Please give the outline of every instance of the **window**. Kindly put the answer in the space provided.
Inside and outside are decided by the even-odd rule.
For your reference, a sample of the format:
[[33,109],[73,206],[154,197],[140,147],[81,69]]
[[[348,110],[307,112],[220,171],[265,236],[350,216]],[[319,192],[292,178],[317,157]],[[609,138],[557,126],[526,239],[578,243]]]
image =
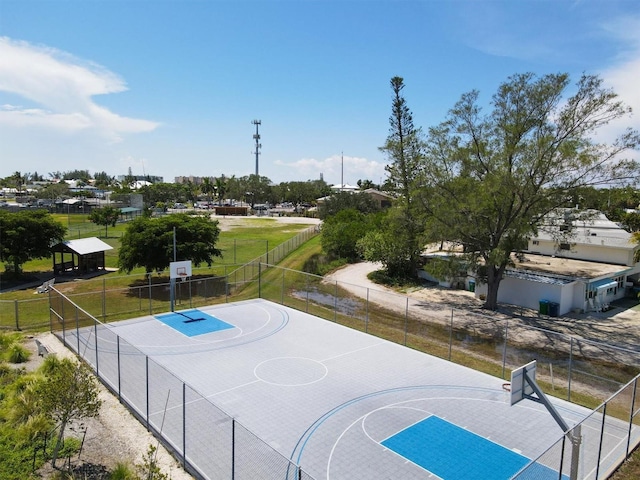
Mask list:
[[560,250],[570,250],[570,244],[568,243],[561,243],[560,246]]
[[539,241],[537,240],[533,240],[532,243],[534,245],[539,245]]

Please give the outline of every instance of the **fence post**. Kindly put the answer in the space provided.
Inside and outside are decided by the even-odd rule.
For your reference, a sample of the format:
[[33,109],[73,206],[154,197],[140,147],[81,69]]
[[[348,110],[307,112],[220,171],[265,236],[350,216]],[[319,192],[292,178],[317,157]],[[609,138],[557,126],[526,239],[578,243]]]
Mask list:
[[507,353],[508,331],[508,322],[509,324],[508,318],[505,322],[504,344],[503,348],[503,352],[502,373],[502,377],[504,380],[505,376],[506,360]]
[[337,279],[335,283],[334,300],[334,322],[337,322],[337,308],[338,288],[338,283]]
[[65,299],[67,297],[63,297],[61,292],[60,294],[59,292],[60,298],[60,304],[62,320],[63,328],[63,342],[65,346],[67,345],[66,338],[66,319],[64,311]]
[[14,301],[15,320],[16,326],[16,330],[20,330],[19,323],[19,306],[18,301],[16,298]]
[[146,427],[149,432],[149,359],[148,355],[145,355],[145,376],[146,398]]
[[148,278],[148,282],[149,300],[149,313],[151,316],[153,311],[152,308],[152,280],[151,273],[149,273],[147,274]]
[[232,417],[231,430],[231,480],[235,480],[235,418]]
[[183,443],[182,447],[183,467],[186,471],[186,433],[187,429],[186,420],[186,384],[187,383],[183,382],[183,393],[182,397],[183,403],[182,407],[183,421]]
[[281,300],[281,304],[284,305],[284,301],[285,283],[285,269],[282,269],[282,283]]
[[571,383],[572,377],[573,355],[573,338],[571,335],[570,340],[570,348],[569,359],[568,380],[568,401],[571,401]]
[[367,287],[366,293],[367,291],[366,297],[365,308],[366,312],[365,317],[365,333],[368,333],[369,313],[369,296],[370,288]]
[[450,323],[449,347],[448,356],[448,360],[451,361],[452,353],[453,330],[454,311],[453,307],[451,310]]
[[50,332],[53,333],[53,324],[52,303],[52,289],[49,289],[47,293],[48,294],[49,312],[49,322]]
[[306,281],[306,313],[310,312],[309,311],[309,275],[307,274],[305,275]]
[[119,334],[116,338],[117,348],[117,366],[118,388],[118,399],[120,403],[121,401],[121,368],[120,347],[120,337]]
[[97,323],[95,319],[94,322],[94,326],[95,346],[95,363],[96,375],[99,376],[99,369],[98,348],[98,334]]
[[102,312],[103,320],[106,320],[106,280],[107,279],[103,278],[102,298]]
[[261,262],[258,262],[258,298],[262,298],[261,295]]
[[79,327],[79,323],[78,308],[76,305],[75,310],[75,317],[76,329],[77,349],[77,354],[81,356],[80,347],[80,342]]
[[404,336],[404,346],[408,345],[407,344],[408,323],[408,314],[409,298],[407,295],[406,299],[405,312],[405,317]]
[[630,456],[630,449],[631,437],[635,408],[635,404],[637,388],[637,381],[638,377],[636,377],[633,382],[632,396],[630,408],[629,413],[630,411],[629,418],[629,427],[627,436],[626,457]]

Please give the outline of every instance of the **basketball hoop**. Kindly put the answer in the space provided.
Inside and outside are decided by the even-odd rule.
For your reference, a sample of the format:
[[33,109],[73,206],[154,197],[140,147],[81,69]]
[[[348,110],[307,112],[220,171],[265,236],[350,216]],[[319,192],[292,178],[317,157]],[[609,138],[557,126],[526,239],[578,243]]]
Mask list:
[[182,282],[186,281],[187,277],[188,277],[190,272],[188,272],[186,267],[184,266],[180,266],[176,268],[176,276],[181,279]]

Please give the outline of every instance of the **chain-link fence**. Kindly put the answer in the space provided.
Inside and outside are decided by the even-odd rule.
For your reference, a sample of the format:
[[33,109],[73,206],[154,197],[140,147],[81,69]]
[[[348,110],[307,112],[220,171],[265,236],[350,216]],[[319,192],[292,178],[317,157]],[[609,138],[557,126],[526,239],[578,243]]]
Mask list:
[[[266,240],[238,240],[222,241],[218,246],[224,255],[210,268],[193,268],[193,278],[185,282],[177,282],[175,305],[185,308],[224,302],[226,296],[235,294],[239,288],[257,280],[260,262],[279,262],[300,246],[318,234],[318,226],[307,228],[288,240],[272,249]],[[168,311],[170,307],[170,283],[165,275],[151,273],[134,275],[102,277],[83,281],[83,287],[79,289],[76,282],[58,283],[57,288],[80,306],[105,322],[128,318],[141,315]],[[49,302],[44,294],[33,299],[25,300],[0,300],[0,328],[22,330],[46,327],[49,323]]]
[[299,467],[284,457],[236,420],[214,405],[211,401],[145,354],[113,332],[108,325],[101,322],[55,288],[49,292],[51,308],[51,329],[65,344],[91,365],[104,384],[117,396],[121,402],[179,458],[185,469],[198,478],[209,479],[228,478],[237,480],[246,479],[301,479],[303,475]]
[[[177,305],[186,308],[251,298],[263,298],[443,358],[507,379],[511,370],[536,358],[538,383],[550,394],[585,404],[602,403],[589,417],[518,474],[517,479],[543,478],[545,469],[553,469],[565,478],[594,479],[606,478],[628,455],[639,442],[636,395],[640,356],[638,352],[524,324],[522,318],[445,308],[406,296],[369,288],[328,281],[324,278],[255,261],[229,271],[225,275],[177,283]],[[111,332],[106,324],[100,321],[168,311],[170,284],[152,284],[133,286],[117,296],[108,290],[67,297],[55,288],[50,296],[51,329],[91,364],[115,393],[134,410],[140,419],[164,437],[186,464],[198,465],[202,478],[311,478],[266,445],[188,386]],[[213,418],[210,442],[189,437],[189,425],[196,425]],[[81,339],[80,330],[90,326],[91,338]],[[100,364],[118,366],[117,371],[103,371]],[[146,395],[140,392],[139,381],[147,385]],[[100,361],[104,355],[115,355],[115,359]],[[111,349],[98,348],[98,344],[116,346]],[[172,415],[159,415],[169,407]],[[243,456],[246,447],[249,459]]]

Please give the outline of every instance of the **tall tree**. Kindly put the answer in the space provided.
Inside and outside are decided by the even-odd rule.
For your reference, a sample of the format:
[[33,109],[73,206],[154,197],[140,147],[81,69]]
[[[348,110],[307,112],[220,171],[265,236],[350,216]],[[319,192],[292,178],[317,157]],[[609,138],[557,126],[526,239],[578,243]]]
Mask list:
[[636,131],[628,130],[610,144],[596,143],[592,138],[599,129],[613,120],[626,116],[630,110],[619,101],[614,92],[603,87],[601,78],[584,74],[577,83],[574,94],[568,98],[563,98],[571,82],[567,74],[551,74],[540,77],[527,73],[512,76],[500,86],[493,98],[491,112],[484,116],[478,103],[479,93],[475,91],[465,94],[449,113],[446,121],[430,130],[420,200],[423,208],[443,238],[463,244],[480,278],[488,287],[485,308],[496,309],[499,286],[506,269],[511,263],[512,253],[526,247],[527,239],[537,233],[543,218],[558,208],[566,206],[574,193],[585,187],[617,183],[637,179],[639,169],[636,162],[622,159],[623,152],[639,147],[640,137]]
[[220,232],[218,222],[207,217],[195,216],[181,213],[158,218],[150,218],[140,217],[130,222],[125,233],[122,238],[118,261],[120,269],[128,273],[136,267],[144,267],[147,272],[167,270],[174,257],[173,248],[173,231],[175,230],[178,260],[191,260],[195,266],[205,263],[210,267],[213,262],[213,258],[221,255],[221,251],[215,247]]
[[109,175],[104,171],[100,172],[97,172],[94,174],[95,186],[99,188],[108,188],[114,185],[116,181],[114,177]]
[[389,183],[397,198],[395,208],[399,210],[399,215],[389,216],[393,221],[392,228],[398,231],[402,231],[402,236],[397,236],[394,245],[401,250],[393,253],[393,257],[401,263],[394,262],[394,275],[412,277],[417,267],[422,246],[422,234],[424,227],[417,214],[413,197],[422,164],[424,147],[421,130],[414,126],[412,114],[402,93],[405,86],[403,77],[393,77],[390,82],[393,93],[392,102],[392,112],[389,119],[389,134],[384,145],[380,149],[392,162],[386,167],[389,177]]
[[208,203],[212,203],[212,197],[216,192],[216,184],[212,181],[211,177],[204,177],[203,182],[200,188],[202,194],[206,195]]
[[50,258],[52,254],[50,248],[53,243],[62,241],[66,233],[66,228],[55,220],[47,211],[39,209],[22,209],[18,212],[8,212],[0,209],[0,261],[12,263],[14,275],[20,275],[24,263],[32,259],[45,258]]
[[217,197],[219,205],[224,203],[224,201],[227,191],[227,183],[226,179],[224,175],[215,179],[215,190]]
[[329,254],[352,261],[358,260],[360,251],[356,248],[357,241],[365,235],[372,223],[365,214],[355,209],[344,209],[336,214],[326,218],[323,222],[321,242],[324,251]]

